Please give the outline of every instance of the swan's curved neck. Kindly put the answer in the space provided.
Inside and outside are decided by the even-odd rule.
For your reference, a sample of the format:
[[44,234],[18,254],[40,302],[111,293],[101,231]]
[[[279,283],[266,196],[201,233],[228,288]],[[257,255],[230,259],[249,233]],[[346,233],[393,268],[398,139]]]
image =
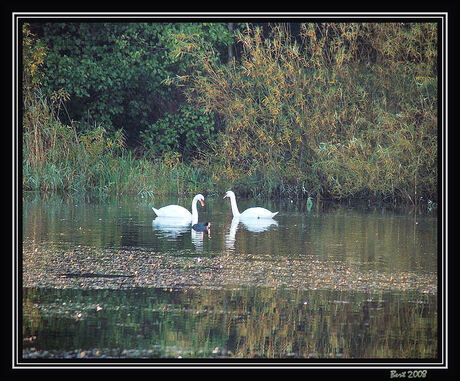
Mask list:
[[198,218],[197,203],[198,199],[196,198],[194,198],[192,202],[192,224],[196,224],[198,222]]
[[235,194],[234,196],[233,194],[229,196],[230,199],[233,216],[233,217],[237,217],[240,216],[240,213],[237,206]]

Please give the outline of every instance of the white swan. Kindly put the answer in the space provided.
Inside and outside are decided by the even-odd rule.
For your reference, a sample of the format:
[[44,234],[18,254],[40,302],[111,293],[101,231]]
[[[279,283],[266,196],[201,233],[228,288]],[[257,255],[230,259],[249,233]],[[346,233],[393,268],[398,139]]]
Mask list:
[[228,197],[230,198],[233,217],[246,218],[273,218],[279,212],[272,212],[264,208],[258,207],[247,208],[244,212],[240,213],[238,209],[236,201],[236,197],[233,191],[227,191],[224,198]]
[[199,200],[203,207],[204,205],[204,197],[202,194],[198,194],[193,198],[192,205],[192,214],[185,208],[181,206],[177,205],[168,205],[159,209],[152,208],[156,215],[159,217],[180,218],[185,219],[191,223],[195,225],[198,221],[198,213],[196,204]]

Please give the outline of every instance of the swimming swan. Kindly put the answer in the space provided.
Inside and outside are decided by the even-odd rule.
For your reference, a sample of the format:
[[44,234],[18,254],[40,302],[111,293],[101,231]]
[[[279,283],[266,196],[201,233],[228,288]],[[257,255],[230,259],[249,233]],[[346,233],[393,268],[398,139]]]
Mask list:
[[272,212],[264,208],[258,207],[247,208],[244,212],[240,213],[238,209],[236,201],[236,197],[233,191],[227,191],[224,198],[228,197],[230,199],[233,217],[246,218],[272,218],[280,212]]
[[192,224],[196,224],[198,221],[198,213],[196,204],[199,200],[202,206],[204,206],[204,197],[202,194],[198,194],[193,198],[192,205],[192,214],[185,208],[181,206],[177,205],[168,205],[159,209],[152,208],[156,215],[160,217],[181,218],[189,220]]

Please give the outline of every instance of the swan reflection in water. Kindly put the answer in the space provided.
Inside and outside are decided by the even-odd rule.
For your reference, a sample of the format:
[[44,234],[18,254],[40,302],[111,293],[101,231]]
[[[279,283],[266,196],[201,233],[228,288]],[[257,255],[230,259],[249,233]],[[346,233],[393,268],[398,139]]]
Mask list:
[[246,218],[240,220],[242,224],[248,231],[255,232],[262,232],[268,230],[273,226],[278,226],[278,221],[275,220],[270,218],[259,219],[257,218]]
[[155,231],[160,233],[161,237],[165,238],[170,241],[175,241],[189,231],[191,232],[191,239],[198,252],[203,250],[203,238],[205,233],[210,239],[210,223],[193,225],[192,229],[190,219],[186,218],[166,217],[162,217],[160,216],[152,220],[152,229]]
[[197,252],[199,252],[203,251],[203,244],[204,236],[207,235],[209,239],[211,237],[209,229],[207,232],[199,231],[194,230],[196,229],[191,229],[191,238],[192,242],[194,245]]
[[251,232],[262,232],[268,230],[273,226],[278,226],[278,221],[271,218],[244,218],[234,217],[232,220],[229,231],[225,237],[225,242],[227,250],[233,250],[235,245],[236,233],[240,222],[245,229]]
[[158,231],[161,235],[161,236],[174,241],[180,236],[189,231],[191,222],[190,223],[190,219],[184,218],[160,217],[156,217],[152,222],[152,226],[153,230]]

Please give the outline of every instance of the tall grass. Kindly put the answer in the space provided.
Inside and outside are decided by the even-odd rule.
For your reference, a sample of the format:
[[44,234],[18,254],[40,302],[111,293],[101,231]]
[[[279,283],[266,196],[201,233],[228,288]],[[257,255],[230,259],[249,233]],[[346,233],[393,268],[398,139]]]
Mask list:
[[88,192],[103,194],[111,193],[120,194],[137,194],[145,196],[159,194],[182,194],[217,191],[212,178],[209,174],[210,169],[204,162],[198,162],[186,164],[180,160],[180,155],[166,154],[154,160],[136,156],[134,152],[124,148],[124,138],[121,130],[110,137],[101,126],[79,134],[74,127],[63,125],[52,111],[54,106],[53,101],[42,98],[38,91],[33,94],[28,94],[28,104],[24,114],[23,147],[23,189],[50,192],[62,191],[75,193]]
[[[66,157],[61,151],[58,160],[47,159],[41,166],[32,166],[30,160],[25,156],[23,164],[23,190],[30,190],[54,192],[61,191],[73,193],[90,192],[98,194],[137,194],[143,196],[147,196],[171,194],[184,194],[222,191],[210,181],[207,171],[198,166],[188,165],[181,162],[172,164],[162,159],[152,161],[136,157],[131,151],[123,150],[115,156],[107,154],[97,155],[88,152],[82,145],[78,143],[78,155],[74,157]],[[54,155],[59,156],[54,151]]]
[[415,204],[421,196],[436,199],[437,179],[437,24],[421,23],[322,23],[302,25],[299,38],[294,40],[287,25],[273,25],[267,39],[262,29],[248,26],[246,32],[236,35],[243,52],[240,60],[224,66],[213,60],[213,46],[204,46],[193,36],[178,36],[178,54],[193,55],[198,69],[193,73],[179,78],[185,86],[189,101],[221,116],[226,124],[215,146],[214,159],[223,170],[220,174],[247,191],[287,195],[318,195],[336,198],[365,197],[407,200]]

